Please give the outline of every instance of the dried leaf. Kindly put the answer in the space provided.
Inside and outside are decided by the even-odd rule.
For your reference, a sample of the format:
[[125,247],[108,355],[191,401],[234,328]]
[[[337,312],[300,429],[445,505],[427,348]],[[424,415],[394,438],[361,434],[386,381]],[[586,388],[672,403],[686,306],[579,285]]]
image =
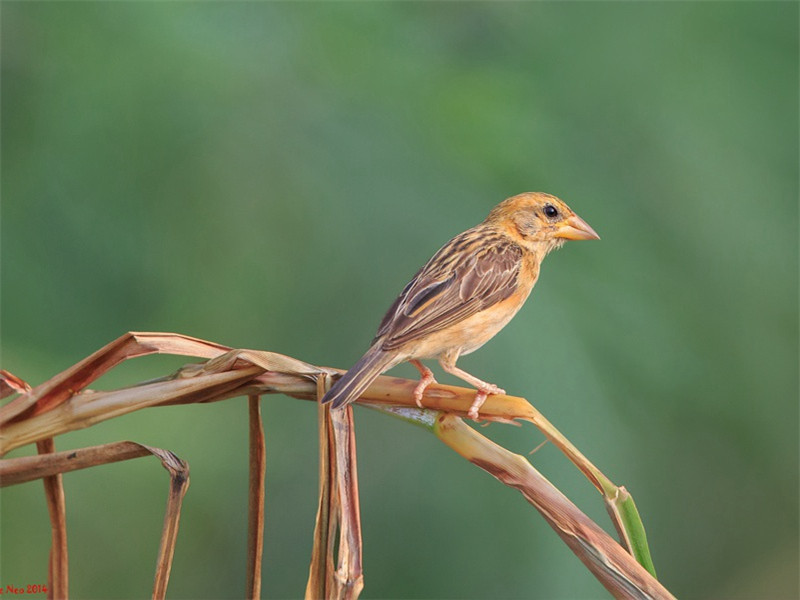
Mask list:
[[251,368],[181,379],[164,381],[108,392],[85,392],[69,398],[57,406],[28,418],[10,423],[0,429],[0,456],[17,447],[95,424],[143,408],[173,401],[190,399],[194,402],[201,402],[240,386],[263,371],[258,367]]
[[[339,600],[356,600],[363,588],[362,557],[362,547],[356,461],[355,456],[355,434],[353,424],[352,407],[332,411],[330,407],[319,404],[320,461],[320,492],[311,561],[305,595],[306,599],[330,598]],[[318,380],[317,395],[320,399],[325,392],[328,377],[322,377]],[[335,554],[337,558],[337,566],[333,567]],[[338,549],[335,545],[337,537],[339,541]]]
[[348,406],[343,410],[331,410],[331,420],[335,451],[336,486],[339,500],[339,534],[338,565],[332,598],[345,600],[356,600],[363,588],[362,557],[362,545],[356,459],[356,445],[352,406]]
[[129,332],[58,375],[33,389],[30,393],[17,397],[0,409],[0,425],[5,424],[30,409],[32,416],[50,410],[87,386],[106,372],[124,360],[135,357],[156,353],[162,353],[212,358],[230,349],[227,347],[180,334],[160,333]]
[[0,369],[0,399],[5,398],[16,393],[28,393],[31,389],[30,385],[26,382],[7,371]]

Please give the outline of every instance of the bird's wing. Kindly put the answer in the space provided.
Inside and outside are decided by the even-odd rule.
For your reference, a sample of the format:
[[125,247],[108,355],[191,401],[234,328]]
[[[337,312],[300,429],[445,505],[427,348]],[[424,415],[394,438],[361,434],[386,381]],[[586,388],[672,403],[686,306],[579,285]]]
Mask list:
[[507,298],[515,291],[522,258],[522,248],[501,234],[473,229],[457,236],[437,252],[409,283],[383,318],[375,339],[382,342],[382,349],[390,350],[463,320]]

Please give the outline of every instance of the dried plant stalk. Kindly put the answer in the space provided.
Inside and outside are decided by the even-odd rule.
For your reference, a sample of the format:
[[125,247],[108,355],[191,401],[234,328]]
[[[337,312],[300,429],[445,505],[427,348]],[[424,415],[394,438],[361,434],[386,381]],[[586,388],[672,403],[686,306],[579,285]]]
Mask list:
[[133,442],[117,442],[109,444],[43,455],[19,457],[0,461],[0,488],[26,482],[56,474],[61,474],[94,466],[127,460],[152,454],[147,448]]
[[189,485],[189,476],[188,465],[172,453],[156,448],[146,447],[151,453],[161,459],[163,465],[170,475],[171,481],[167,502],[154,582],[153,595],[153,600],[161,600],[165,598],[173,559],[179,524],[182,502]]
[[265,438],[261,417],[260,396],[252,395],[248,397],[249,419],[249,482],[248,505],[248,539],[246,593],[247,598],[261,598],[261,568],[263,548],[266,454]]
[[[43,477],[45,493],[51,524],[51,531],[52,541],[49,559],[47,593],[49,598],[68,598],[68,555],[66,525],[66,511],[62,475],[58,473]],[[48,455],[56,452],[53,438],[48,438],[37,442],[37,450],[40,455]]]
[[27,456],[0,461],[0,488],[41,478],[45,481],[53,531],[53,544],[51,552],[48,592],[49,597],[68,598],[68,578],[66,544],[65,514],[63,496],[63,486],[57,486],[54,492],[47,484],[56,478],[60,479],[63,473],[150,455],[156,456],[170,474],[171,482],[161,539],[154,585],[153,598],[158,599],[165,597],[179,523],[181,503],[189,484],[188,465],[171,452],[129,441],[119,442],[75,450],[53,452],[52,440],[37,443],[43,453],[37,456]]
[[[319,469],[319,499],[314,532],[309,575],[304,596],[306,600],[314,600],[326,597],[326,585],[328,574],[333,571],[334,544],[337,519],[335,505],[338,501],[335,492],[335,479],[331,448],[331,440],[330,411],[324,406],[318,403]],[[324,395],[327,378],[321,376],[316,383],[319,398]]]
[[[336,370],[314,366],[274,353],[235,349],[176,334],[128,333],[79,363],[32,390],[22,381],[0,371],[0,395],[20,394],[0,409],[0,456],[21,445],[36,442],[149,406],[219,401],[236,396],[278,393],[316,401],[320,396],[320,387]],[[357,597],[363,585],[361,570],[361,549],[351,412],[335,410],[334,417],[320,408],[320,505],[306,597]],[[517,419],[532,421],[587,477],[602,492],[610,514],[624,544],[654,574],[643,528],[632,499],[624,488],[615,486],[526,400],[516,397],[491,395],[481,409],[481,417],[488,421],[513,422]],[[423,401],[428,410],[417,410],[413,396],[415,382],[382,375],[373,384],[358,401],[418,421],[428,421],[427,426],[434,427],[430,416],[439,411],[465,417],[474,396],[474,390],[434,384],[427,390]],[[130,388],[98,393],[84,389],[95,379],[125,359],[159,352],[210,358],[206,363],[187,366],[171,376]],[[340,533],[338,576],[332,581],[336,533]],[[248,575],[248,590],[255,590],[255,570],[252,578]],[[49,498],[57,509],[58,495],[56,487]],[[511,475],[505,475],[509,484],[521,488]],[[555,499],[545,493],[543,502]]]
[[[633,556],[655,577],[655,569],[650,554],[643,525],[633,499],[624,487],[618,487],[609,479],[533,406],[524,398],[501,395],[490,395],[481,408],[481,418],[488,421],[513,422],[517,419],[531,422],[584,474],[603,496],[609,514],[622,542]],[[388,377],[380,377],[361,398],[362,402],[380,406],[410,406],[413,412],[415,405],[408,401],[416,384],[411,381]],[[427,409],[465,416],[475,392],[456,387],[434,384],[427,389],[422,403]]]
[[501,447],[467,425],[460,418],[442,413],[435,421],[434,430],[438,437],[454,450],[508,486],[518,489],[523,495],[542,515],[548,523],[586,566],[615,598],[632,600],[645,598],[674,600],[673,596],[643,567],[627,552],[582,512],[532,466],[528,460]]

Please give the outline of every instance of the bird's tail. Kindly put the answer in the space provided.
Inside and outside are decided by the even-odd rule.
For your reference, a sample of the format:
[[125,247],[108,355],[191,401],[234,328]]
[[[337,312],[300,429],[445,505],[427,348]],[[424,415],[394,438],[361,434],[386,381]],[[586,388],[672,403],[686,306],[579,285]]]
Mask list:
[[321,403],[331,403],[334,408],[347,404],[358,398],[379,375],[395,363],[395,356],[382,350],[377,345],[370,348],[361,359],[340,378],[334,384],[328,392],[322,398]]

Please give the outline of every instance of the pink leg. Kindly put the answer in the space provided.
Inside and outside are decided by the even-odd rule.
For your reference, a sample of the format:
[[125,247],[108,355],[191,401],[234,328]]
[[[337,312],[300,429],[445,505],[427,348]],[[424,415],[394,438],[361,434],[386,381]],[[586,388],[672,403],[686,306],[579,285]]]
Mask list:
[[415,388],[413,394],[417,405],[423,409],[422,400],[425,389],[432,383],[437,383],[431,370],[424,365],[419,360],[413,359],[409,361],[409,362],[418,369],[421,375],[421,379]]
[[462,379],[477,388],[477,392],[474,400],[468,411],[468,416],[472,419],[477,421],[479,418],[479,411],[489,394],[506,394],[504,390],[493,384],[485,382],[457,367],[455,363],[459,355],[443,357],[440,361],[441,366],[445,371]]

